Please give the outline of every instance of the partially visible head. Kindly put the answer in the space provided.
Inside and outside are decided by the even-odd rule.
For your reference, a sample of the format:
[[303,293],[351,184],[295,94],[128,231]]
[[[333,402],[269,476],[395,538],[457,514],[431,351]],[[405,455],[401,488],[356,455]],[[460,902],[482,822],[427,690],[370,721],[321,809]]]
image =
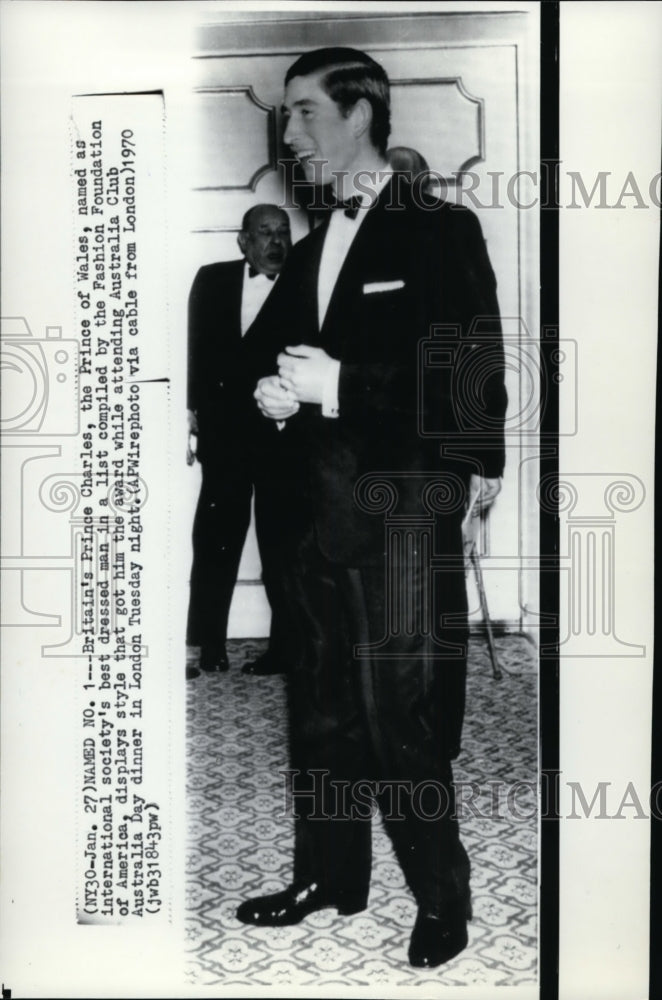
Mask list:
[[259,204],[249,209],[245,214],[242,221],[242,228],[237,239],[242,252],[250,264],[260,273],[272,275],[279,273],[291,248],[291,237],[289,217],[285,211],[272,204]]
[[369,56],[357,50],[337,47],[316,50],[302,55],[289,69],[285,78],[284,114],[288,117],[284,140],[298,155],[307,174],[312,174],[311,160],[325,163],[324,177],[319,170],[314,178],[315,183],[328,183],[330,172],[346,169],[356,158],[357,151],[368,149],[374,155],[384,158],[390,129],[390,91],[388,78],[383,68]]
[[410,147],[398,146],[394,146],[389,149],[387,153],[387,158],[390,166],[395,171],[409,174],[412,180],[421,174],[429,174],[430,169],[428,164],[424,157],[416,150]]
[[432,180],[429,165],[421,153],[411,147],[393,146],[387,152],[387,160],[393,171],[404,175],[413,186],[415,192],[424,196],[431,194]]

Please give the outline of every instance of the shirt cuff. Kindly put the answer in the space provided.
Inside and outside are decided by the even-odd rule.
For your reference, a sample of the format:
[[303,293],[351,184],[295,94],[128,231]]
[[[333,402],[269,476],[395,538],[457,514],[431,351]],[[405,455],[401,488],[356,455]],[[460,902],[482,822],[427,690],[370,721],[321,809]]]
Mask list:
[[339,414],[338,385],[339,384],[340,364],[339,360],[332,359],[326,377],[323,388],[322,399],[322,416],[329,418],[337,418]]

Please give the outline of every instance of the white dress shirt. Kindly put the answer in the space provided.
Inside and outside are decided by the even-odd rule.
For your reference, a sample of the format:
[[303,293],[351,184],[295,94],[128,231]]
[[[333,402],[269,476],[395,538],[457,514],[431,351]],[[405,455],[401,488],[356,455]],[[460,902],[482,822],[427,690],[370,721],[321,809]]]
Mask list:
[[[392,171],[385,170],[379,172],[374,188],[374,197],[369,194],[361,195],[362,205],[355,218],[350,218],[341,209],[332,212],[322,251],[318,279],[318,317],[321,330],[337,280],[350,248],[368,211],[383,188],[392,175]],[[340,361],[335,360],[330,369],[325,382],[322,401],[322,412],[325,417],[336,418],[339,414],[338,391]]]

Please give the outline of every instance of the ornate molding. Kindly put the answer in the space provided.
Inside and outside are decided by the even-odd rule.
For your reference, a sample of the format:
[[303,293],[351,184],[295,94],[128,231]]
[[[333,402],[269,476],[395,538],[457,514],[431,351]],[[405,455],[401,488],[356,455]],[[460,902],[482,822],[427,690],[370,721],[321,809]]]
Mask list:
[[256,95],[251,85],[203,87],[196,89],[195,93],[202,95],[245,95],[250,105],[266,116],[266,130],[267,162],[259,166],[243,184],[218,184],[195,186],[192,190],[199,191],[217,191],[244,190],[254,192],[261,178],[270,171],[277,169],[277,141],[276,110],[275,106],[264,103]]
[[[455,77],[423,78],[393,79],[391,83],[392,91],[398,88],[415,86],[426,87],[455,87],[458,93],[459,98],[474,106],[475,122],[475,151],[470,152],[452,171],[438,171],[449,185],[455,185],[459,176],[476,164],[485,161],[485,99],[472,95],[466,88],[461,77]],[[436,170],[434,163],[430,163],[431,169]]]

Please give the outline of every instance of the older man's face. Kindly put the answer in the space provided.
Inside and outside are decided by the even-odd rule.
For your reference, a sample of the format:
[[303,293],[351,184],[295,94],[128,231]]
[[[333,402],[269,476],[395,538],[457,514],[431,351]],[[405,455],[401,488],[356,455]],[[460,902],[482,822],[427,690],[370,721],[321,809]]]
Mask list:
[[260,273],[271,275],[279,273],[291,248],[291,236],[289,218],[285,212],[272,206],[265,206],[257,209],[251,214],[248,229],[239,235],[239,244],[248,262]]

